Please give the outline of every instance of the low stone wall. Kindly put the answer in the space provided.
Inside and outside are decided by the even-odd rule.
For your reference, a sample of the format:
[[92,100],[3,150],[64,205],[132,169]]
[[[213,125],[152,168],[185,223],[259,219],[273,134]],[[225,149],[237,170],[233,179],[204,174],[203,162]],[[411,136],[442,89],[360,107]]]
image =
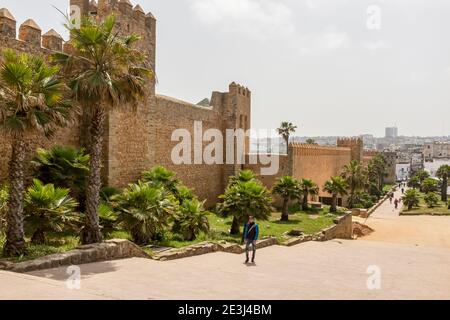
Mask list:
[[[165,251],[152,257],[153,259],[163,261],[173,260],[178,259],[201,255],[214,252],[224,252],[236,254],[241,254],[245,251],[245,247],[241,245],[223,242],[223,243],[202,242],[198,244],[183,248],[173,249]],[[256,248],[259,249],[277,244],[276,238],[270,237],[268,238],[262,239],[257,242]]]
[[74,250],[63,253],[49,255],[44,257],[33,260],[17,263],[4,262],[0,264],[0,269],[20,273],[24,273],[39,270],[49,269],[64,266],[84,264],[108,260],[114,260],[134,257],[151,258],[141,248],[128,240],[114,239],[99,244],[85,245],[79,247]]
[[352,213],[348,212],[343,216],[335,219],[335,225],[326,229],[325,229],[313,236],[313,241],[328,241],[334,239],[353,239],[353,234]]

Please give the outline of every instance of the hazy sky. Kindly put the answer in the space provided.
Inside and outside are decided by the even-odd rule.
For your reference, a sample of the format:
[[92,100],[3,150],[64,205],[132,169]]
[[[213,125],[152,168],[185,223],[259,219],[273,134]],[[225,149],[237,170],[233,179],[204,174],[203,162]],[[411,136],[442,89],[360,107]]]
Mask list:
[[[232,80],[250,87],[253,93],[253,115],[252,124],[254,128],[276,128],[282,120],[288,120],[300,126],[297,135],[355,135],[368,132],[382,137],[385,126],[397,125],[402,135],[450,135],[450,1],[445,0],[182,0],[140,0],[141,7],[155,15],[158,20],[157,58],[158,92],[195,103],[210,95],[213,90],[225,91]],[[0,7],[7,7],[20,23],[32,16],[45,32],[52,27],[63,33],[60,15],[51,5],[64,9],[67,5],[67,0],[0,0]]]

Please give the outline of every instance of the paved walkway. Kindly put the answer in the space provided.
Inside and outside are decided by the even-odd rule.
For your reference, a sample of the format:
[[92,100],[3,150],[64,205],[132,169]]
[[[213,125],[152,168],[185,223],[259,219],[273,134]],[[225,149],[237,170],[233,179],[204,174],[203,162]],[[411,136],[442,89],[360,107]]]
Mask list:
[[[333,240],[325,243],[309,242],[291,248],[275,246],[257,251],[257,266],[242,265],[243,255],[216,253],[185,259],[163,262],[138,258],[90,264],[81,266],[82,279],[81,290],[69,290],[66,286],[66,268],[46,270],[23,275],[0,272],[0,299],[192,299],[196,300],[209,299],[415,299],[450,299],[450,217],[400,217],[387,201],[365,222],[377,231],[360,241]],[[368,268],[379,268],[381,277],[381,289],[370,290],[366,285],[369,278]]]
[[[420,246],[426,246],[450,248],[450,216],[399,216],[402,205],[400,205],[398,210],[394,210],[394,204],[390,204],[388,199],[367,219],[363,219],[355,217],[353,220],[366,224],[376,231],[366,237],[359,239],[366,241],[378,241],[399,243]],[[401,191],[395,191],[395,198],[401,198]]]
[[[427,248],[378,242],[333,240],[325,243],[309,242],[293,247],[275,246],[258,250],[257,266],[247,266],[242,263],[243,255],[216,253],[173,261],[163,262],[137,258],[117,261],[89,264],[81,266],[82,274],[82,294],[86,289],[89,294],[96,292],[119,299],[312,299],[450,299],[450,249]],[[34,272],[32,275],[60,282],[62,290],[65,286],[66,274],[64,268]],[[367,271],[369,266],[379,266],[381,273],[381,290],[369,290],[366,285],[369,275]],[[62,297],[59,291],[54,297]],[[0,292],[0,298],[5,294]]]

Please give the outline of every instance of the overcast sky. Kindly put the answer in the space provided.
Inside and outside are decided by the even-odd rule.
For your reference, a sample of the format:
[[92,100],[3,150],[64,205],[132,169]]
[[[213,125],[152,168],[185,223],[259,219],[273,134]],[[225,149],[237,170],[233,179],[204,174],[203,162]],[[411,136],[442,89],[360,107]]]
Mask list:
[[[182,0],[140,0],[141,7],[155,15],[158,20],[157,58],[158,92],[195,103],[210,95],[213,90],[225,91],[232,80],[250,87],[253,93],[253,115],[252,124],[254,128],[276,128],[282,120],[287,120],[299,125],[298,135],[356,135],[366,133],[383,136],[385,126],[397,125],[401,135],[450,135],[450,1],[445,0]],[[45,32],[51,28],[63,32],[61,16],[51,5],[64,9],[67,5],[67,0],[0,0],[0,7],[8,7],[19,23],[32,16]]]

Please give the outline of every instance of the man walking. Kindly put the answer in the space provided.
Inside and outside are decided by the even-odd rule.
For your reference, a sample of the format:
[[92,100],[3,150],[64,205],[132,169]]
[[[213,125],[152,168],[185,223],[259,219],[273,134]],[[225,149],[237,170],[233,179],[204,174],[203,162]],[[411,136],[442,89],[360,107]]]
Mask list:
[[249,216],[248,221],[245,225],[244,228],[243,236],[243,240],[245,244],[246,252],[246,259],[245,264],[249,263],[249,255],[250,245],[252,248],[252,263],[254,263],[256,250],[256,242],[258,238],[259,234],[259,228],[258,223],[257,225],[253,216]]

